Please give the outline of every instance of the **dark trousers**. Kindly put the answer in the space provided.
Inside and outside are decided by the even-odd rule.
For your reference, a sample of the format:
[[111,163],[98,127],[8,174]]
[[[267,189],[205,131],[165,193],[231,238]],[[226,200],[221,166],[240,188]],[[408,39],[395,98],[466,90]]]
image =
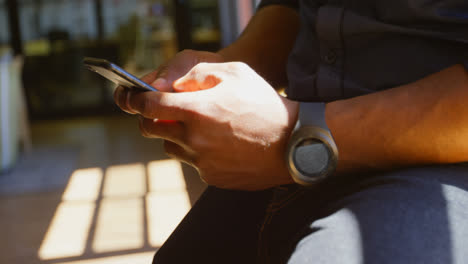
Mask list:
[[209,187],[154,258],[154,263],[160,264],[175,263],[444,263],[468,263],[468,185],[468,165],[457,165],[408,169],[371,175],[348,175],[325,182],[311,189],[306,189],[296,185],[283,186],[260,192],[230,191]]

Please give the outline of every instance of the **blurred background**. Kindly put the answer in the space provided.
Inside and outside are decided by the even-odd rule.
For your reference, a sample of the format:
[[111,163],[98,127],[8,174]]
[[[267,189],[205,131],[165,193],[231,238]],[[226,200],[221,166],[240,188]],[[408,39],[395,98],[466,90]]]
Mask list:
[[88,56],[108,59],[139,77],[156,68],[183,49],[215,51],[234,41],[255,11],[257,0],[0,0],[0,235],[0,263],[150,263],[153,255],[202,193],[205,187],[194,169],[169,158],[164,154],[161,140],[146,139],[140,136],[136,119],[118,110],[111,99],[115,85],[82,67],[82,59]]

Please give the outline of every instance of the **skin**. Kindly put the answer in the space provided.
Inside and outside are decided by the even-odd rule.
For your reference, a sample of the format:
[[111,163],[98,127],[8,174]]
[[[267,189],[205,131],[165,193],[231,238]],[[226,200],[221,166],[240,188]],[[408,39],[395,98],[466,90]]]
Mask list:
[[455,65],[415,82],[384,91],[346,100],[332,102],[327,105],[326,118],[327,123],[331,129],[340,152],[339,171],[377,170],[434,164],[443,164],[464,162],[468,161],[468,102],[468,73],[462,65]]
[[[292,182],[283,158],[287,141],[297,118],[297,104],[278,95],[271,86],[245,63],[232,62],[230,63],[201,63],[196,66],[186,75],[174,82],[174,89],[187,91],[200,90],[196,92],[172,93],[163,93],[151,92],[127,94],[128,107],[127,111],[141,115],[146,119],[142,120],[140,128],[144,136],[162,138],[166,140],[165,148],[168,154],[197,168],[201,177],[209,184],[228,189],[258,190]],[[160,121],[161,120],[173,120],[172,122]]]
[[[165,147],[168,154],[197,168],[201,176],[207,183],[221,188],[247,190],[259,190],[283,184],[293,183],[284,161],[284,155],[289,137],[297,119],[298,103],[279,96],[270,85],[282,85],[286,82],[285,63],[297,33],[299,20],[295,11],[286,7],[272,6],[259,11],[238,41],[218,53],[184,51],[159,69],[143,79],[164,92],[135,93],[120,87],[115,92],[116,103],[126,112],[143,116],[140,123],[142,134],[147,137],[165,139]],[[467,124],[468,73],[460,64],[449,68],[412,83],[384,91],[350,99],[331,102],[326,105],[326,120],[339,149],[338,173],[389,169],[430,164],[442,164],[468,161],[468,128]]]

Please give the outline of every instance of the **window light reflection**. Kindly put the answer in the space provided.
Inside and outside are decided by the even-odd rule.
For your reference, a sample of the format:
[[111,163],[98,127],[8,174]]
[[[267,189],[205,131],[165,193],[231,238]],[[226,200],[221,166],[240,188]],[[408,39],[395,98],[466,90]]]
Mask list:
[[[190,202],[181,164],[174,160],[151,161],[147,166],[141,163],[112,166],[106,169],[105,173],[101,168],[80,169],[74,172],[65,191],[38,252],[39,258],[43,260],[53,260],[57,263],[58,259],[78,257],[90,254],[84,250],[90,249],[97,254],[105,254],[138,249],[161,246],[190,209]],[[86,263],[106,263],[104,262],[94,262],[91,258]],[[94,233],[90,231],[91,226],[95,227]]]
[[190,203],[186,193],[180,192],[171,192],[173,193],[157,194],[152,194],[147,197],[147,209],[149,228],[149,242],[151,246],[160,248],[190,209]]
[[62,197],[63,202],[59,204],[48,230],[38,252],[39,258],[43,260],[79,256],[84,253],[96,204],[94,203],[98,198],[103,175],[102,169],[98,168],[91,168],[89,169],[76,170],[72,175],[65,191]]
[[103,176],[103,171],[99,168],[91,168],[89,169],[83,169],[75,171],[70,178],[69,183],[66,189],[62,198],[63,201],[96,201],[98,198]]
[[149,188],[150,192],[166,192],[170,191],[181,192],[186,192],[186,186],[183,171],[180,162],[173,160],[163,160],[159,161],[153,161],[148,164],[149,184]]
[[92,247],[93,251],[97,253],[114,252],[125,250],[136,249],[140,248],[144,246],[144,217],[143,202],[141,198],[127,198],[123,199],[106,199],[102,200],[98,216],[95,237],[94,236]]
[[73,203],[63,203],[58,207],[44,239],[38,253],[40,259],[45,260],[78,256],[82,255],[85,252],[88,235],[90,228],[95,207],[95,204],[91,202],[81,203],[71,202]]
[[58,264],[147,264],[151,263],[154,255],[154,251],[150,251],[148,252],[122,255],[109,257],[100,258],[85,260],[67,262],[55,263]]
[[180,162],[173,160],[164,160],[160,161],[155,161],[148,164],[148,169],[150,189],[151,193],[147,197],[147,206],[149,241],[151,246],[158,247],[162,245],[190,209],[190,202],[185,183],[183,171]]
[[104,185],[103,196],[108,198],[111,197],[143,197],[146,193],[146,169],[143,163],[137,163],[135,164],[121,165],[109,167],[106,171]]

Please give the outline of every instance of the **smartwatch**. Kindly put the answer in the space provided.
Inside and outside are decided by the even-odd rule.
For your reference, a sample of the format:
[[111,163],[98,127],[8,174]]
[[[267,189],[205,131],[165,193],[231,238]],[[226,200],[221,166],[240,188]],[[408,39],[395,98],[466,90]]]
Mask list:
[[331,176],[334,172],[337,166],[338,158],[338,150],[330,131],[325,121],[325,103],[317,103],[301,102],[299,109],[299,118],[288,145],[287,152],[287,164],[291,175],[295,182],[301,185],[307,186],[311,186]]

